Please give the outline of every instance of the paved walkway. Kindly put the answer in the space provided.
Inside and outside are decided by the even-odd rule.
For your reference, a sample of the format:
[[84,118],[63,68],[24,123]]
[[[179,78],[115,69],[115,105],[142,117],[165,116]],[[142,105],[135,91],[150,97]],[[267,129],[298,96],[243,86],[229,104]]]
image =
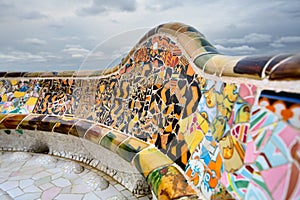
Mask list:
[[144,200],[151,199],[151,197],[137,197],[135,196],[121,185],[105,174],[93,169],[88,166],[83,167],[76,162],[47,155],[40,155],[21,152],[17,152],[13,153],[9,152],[0,152],[0,200],[5,199],[27,200],[38,199],[47,200],[52,199],[63,200],[67,199],[74,200],[91,200],[95,199],[108,200],[135,199]]

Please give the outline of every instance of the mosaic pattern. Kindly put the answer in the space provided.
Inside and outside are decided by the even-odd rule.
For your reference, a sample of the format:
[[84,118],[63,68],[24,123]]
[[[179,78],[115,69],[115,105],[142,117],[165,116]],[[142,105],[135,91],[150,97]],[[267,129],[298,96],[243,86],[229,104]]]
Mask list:
[[[245,199],[295,199],[300,197],[299,171],[300,101],[299,94],[300,54],[290,55],[233,57],[222,55],[208,42],[202,34],[193,28],[179,23],[172,23],[159,26],[149,31],[123,60],[119,65],[103,71],[65,72],[37,72],[33,73],[3,72],[0,87],[0,125],[0,129],[39,130],[70,135],[85,139],[102,146],[134,165],[146,179],[159,199],[169,199],[187,196],[192,199],[199,192],[209,199],[228,199],[232,198]],[[273,91],[280,86],[281,92]],[[187,181],[194,186],[187,185]]]
[[[30,199],[39,199],[48,200],[55,199],[59,200],[68,199],[90,199],[99,200],[106,199],[110,200],[119,199],[131,199],[135,200],[142,199],[144,200],[151,199],[146,196],[140,197],[135,196],[121,185],[103,173],[90,168],[84,168],[77,163],[64,159],[58,159],[48,155],[32,155],[28,153],[19,152],[13,153],[5,153],[0,155],[1,161],[0,176],[0,199],[13,199],[17,200]],[[79,172],[72,169],[75,164],[82,168]]]

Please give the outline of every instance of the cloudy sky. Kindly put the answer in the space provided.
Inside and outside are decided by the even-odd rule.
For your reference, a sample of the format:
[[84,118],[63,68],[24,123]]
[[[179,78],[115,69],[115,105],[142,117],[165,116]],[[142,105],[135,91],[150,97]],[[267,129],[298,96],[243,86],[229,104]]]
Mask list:
[[110,62],[117,59],[135,44],[143,34],[153,27],[166,22],[181,22],[191,25],[201,32],[223,53],[234,55],[292,53],[300,52],[300,0],[249,0],[245,1],[235,0],[200,0],[175,0],[171,1],[155,0],[52,0],[45,1],[33,0],[0,0],[0,71],[7,71],[72,70],[93,68],[99,69],[113,64]]

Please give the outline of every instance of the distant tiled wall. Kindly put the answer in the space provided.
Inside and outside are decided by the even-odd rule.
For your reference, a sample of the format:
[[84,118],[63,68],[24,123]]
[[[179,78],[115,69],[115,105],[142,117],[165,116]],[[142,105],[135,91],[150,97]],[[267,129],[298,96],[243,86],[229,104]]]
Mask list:
[[[106,135],[98,142],[103,146],[118,154],[127,161],[133,163],[146,178],[160,199],[172,197],[163,195],[178,192],[174,197],[183,196],[185,184],[184,177],[174,179],[180,171],[184,171],[191,184],[208,198],[221,199],[234,197],[240,199],[294,199],[300,196],[299,158],[300,148],[300,95],[290,84],[299,89],[300,69],[300,55],[232,57],[222,55],[205,39],[203,35],[191,27],[181,24],[174,23],[160,26],[148,32],[122,62],[113,69],[82,74],[77,72],[39,73],[2,73],[3,78],[0,83],[0,112],[4,114],[13,113],[53,115],[60,115],[85,119],[98,122],[132,136],[130,139],[120,138],[111,133]],[[75,136],[84,137],[89,127],[88,123],[85,130]],[[168,165],[174,162],[182,169],[178,169]],[[195,193],[187,188],[186,193],[191,196]],[[151,144],[155,145],[159,151],[154,148],[146,149]],[[51,131],[56,131],[57,126],[54,124]],[[77,122],[70,122],[70,128]],[[85,80],[84,75],[90,78]],[[167,157],[161,158],[164,153]],[[84,126],[77,123],[78,127]],[[276,89],[283,92],[275,92]],[[142,144],[140,140],[147,142]]]

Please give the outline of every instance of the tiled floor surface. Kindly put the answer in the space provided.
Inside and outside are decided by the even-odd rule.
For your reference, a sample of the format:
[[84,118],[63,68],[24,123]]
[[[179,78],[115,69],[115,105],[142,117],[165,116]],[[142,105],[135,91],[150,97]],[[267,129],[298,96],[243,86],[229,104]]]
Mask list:
[[44,200],[53,199],[62,200],[66,199],[75,200],[90,200],[97,199],[104,200],[133,199],[146,200],[152,198],[146,197],[137,197],[118,183],[105,174],[88,167],[83,167],[77,163],[64,159],[54,157],[47,155],[41,155],[18,152],[13,153],[5,152],[0,152],[0,200],[5,199],[27,200],[40,199]]

